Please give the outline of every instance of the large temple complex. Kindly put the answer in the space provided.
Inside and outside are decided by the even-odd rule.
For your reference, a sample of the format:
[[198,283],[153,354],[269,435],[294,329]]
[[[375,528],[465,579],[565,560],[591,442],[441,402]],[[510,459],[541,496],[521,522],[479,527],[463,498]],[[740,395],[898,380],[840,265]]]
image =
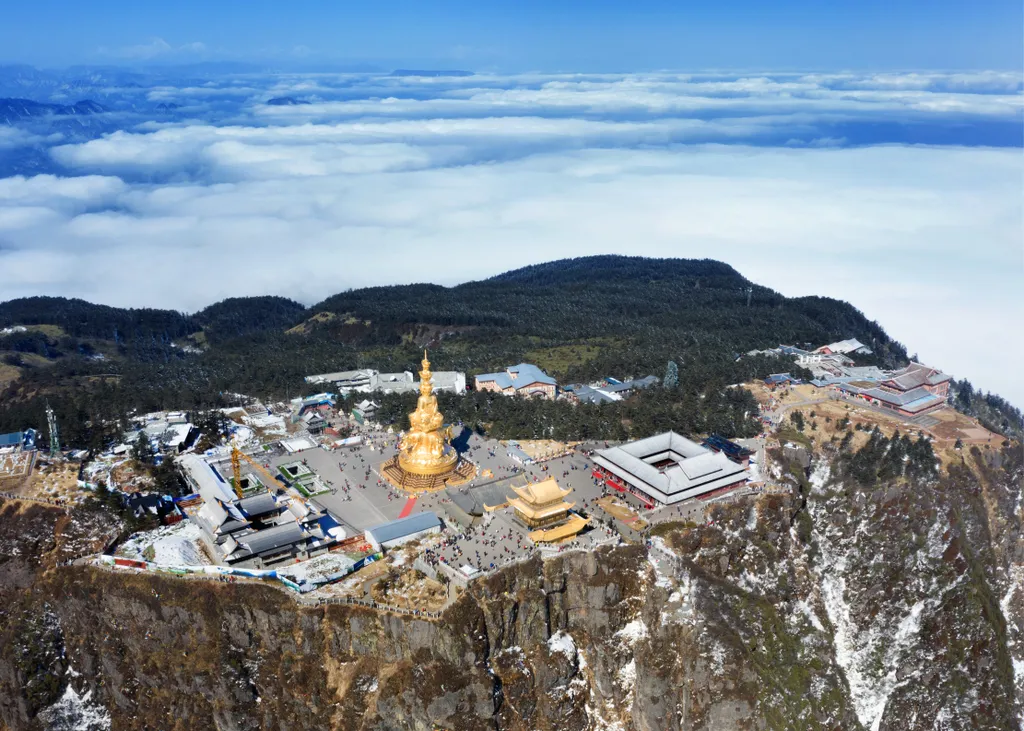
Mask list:
[[420,373],[420,394],[415,411],[410,414],[410,428],[402,438],[398,454],[382,466],[382,473],[392,484],[408,492],[416,494],[438,490],[470,480],[475,474],[475,465],[462,458],[451,444],[451,426],[443,426],[443,417],[438,408],[436,397],[433,393],[432,374],[425,350]]
[[508,499],[508,503],[513,509],[516,518],[531,530],[528,537],[535,542],[556,542],[570,539],[579,533],[589,523],[589,519],[569,511],[575,505],[565,500],[572,490],[561,488],[553,477],[539,482],[529,484],[523,488],[512,487],[517,497]]

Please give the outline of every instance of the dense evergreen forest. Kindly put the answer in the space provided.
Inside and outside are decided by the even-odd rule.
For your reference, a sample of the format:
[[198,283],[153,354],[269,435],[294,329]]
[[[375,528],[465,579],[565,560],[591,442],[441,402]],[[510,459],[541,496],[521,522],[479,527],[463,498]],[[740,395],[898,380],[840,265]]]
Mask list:
[[[873,348],[872,362],[889,367],[906,363],[906,349],[847,303],[821,297],[789,298],[749,282],[729,266],[716,261],[599,256],[548,263],[449,288],[427,284],[368,288],[339,293],[310,308],[281,297],[231,298],[192,314],[150,309],[120,309],[72,299],[37,297],[0,303],[0,328],[21,325],[29,331],[0,336],[0,378],[9,383],[0,393],[0,431],[43,426],[46,400],[55,408],[67,446],[99,446],[114,434],[127,413],[167,408],[204,409],[232,403],[239,392],[274,401],[309,393],[304,375],[362,367],[384,370],[417,370],[423,347],[429,345],[435,369],[479,373],[522,361],[535,362],[563,382],[583,381],[606,375],[624,378],[653,374],[664,378],[669,360],[677,364],[677,385],[606,406],[576,407],[564,403],[530,402],[474,394],[462,399],[442,398],[448,416],[499,437],[622,438],[668,428],[697,433],[717,431],[740,436],[754,431],[754,405],[748,393],[727,386],[793,367],[788,361],[762,357],[737,359],[738,354],[783,343],[816,344],[855,336]],[[1020,412],[998,398],[971,391],[962,400],[965,410],[983,411],[989,423],[1020,430]],[[401,398],[386,399],[382,413],[398,421],[409,407]]]

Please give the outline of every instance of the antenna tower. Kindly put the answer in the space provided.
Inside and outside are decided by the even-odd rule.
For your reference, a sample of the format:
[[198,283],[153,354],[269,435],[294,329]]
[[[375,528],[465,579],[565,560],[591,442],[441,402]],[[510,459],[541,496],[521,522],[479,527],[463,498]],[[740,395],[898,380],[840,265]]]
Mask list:
[[52,458],[57,458],[61,456],[59,436],[59,432],[55,414],[47,401],[46,407],[47,423],[48,421],[50,448],[49,453]]

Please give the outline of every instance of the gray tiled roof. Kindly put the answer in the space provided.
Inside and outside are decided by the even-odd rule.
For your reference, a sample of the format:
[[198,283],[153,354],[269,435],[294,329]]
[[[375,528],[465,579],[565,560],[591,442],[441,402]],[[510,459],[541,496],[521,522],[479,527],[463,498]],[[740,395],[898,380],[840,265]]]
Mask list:
[[888,381],[901,390],[907,391],[925,385],[936,385],[951,380],[951,377],[938,370],[913,361],[906,367],[893,373]]
[[859,388],[850,384],[840,384],[839,388],[845,391],[875,399],[890,405],[913,413],[943,403],[944,399],[940,396],[932,393],[922,386],[903,392],[890,391],[880,388]]
[[372,534],[374,539],[381,544],[415,533],[440,526],[440,521],[436,513],[427,511],[378,525],[366,530],[366,534]]
[[242,499],[236,504],[247,517],[254,517],[266,514],[278,510],[278,505],[272,494],[268,492],[262,492]]
[[[663,502],[673,502],[695,496],[744,480],[748,474],[744,468],[728,459],[723,453],[714,452],[673,432],[668,432],[624,445],[596,451],[593,457],[595,462],[626,482]],[[662,469],[652,465],[663,460],[670,460],[674,463]]]
[[865,345],[855,338],[844,340],[828,344],[826,347],[836,353],[849,353],[866,347]]
[[876,388],[867,390],[864,394],[909,410],[912,406],[918,409],[944,402],[941,397],[933,394],[923,387],[919,387],[902,393],[895,393]]
[[257,555],[265,552],[296,543],[305,539],[306,535],[298,524],[289,522],[284,524],[239,537],[235,540],[252,555]]
[[477,502],[470,494],[461,492],[453,492],[451,495],[451,501],[466,513],[470,515],[478,515],[482,514],[482,506],[479,506]]

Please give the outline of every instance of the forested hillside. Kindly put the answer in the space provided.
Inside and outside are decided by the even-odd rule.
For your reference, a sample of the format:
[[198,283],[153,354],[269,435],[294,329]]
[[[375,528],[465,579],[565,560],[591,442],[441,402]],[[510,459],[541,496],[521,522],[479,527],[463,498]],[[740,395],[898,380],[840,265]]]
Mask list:
[[194,320],[202,326],[205,337],[208,342],[222,342],[254,333],[269,331],[282,331],[290,327],[304,317],[306,309],[302,304],[282,297],[264,296],[262,297],[230,298],[209,306],[195,314]]
[[16,325],[55,325],[70,336],[108,339],[119,343],[142,338],[155,338],[165,342],[187,335],[200,329],[198,322],[186,314],[168,310],[148,309],[126,309],[94,304],[82,300],[57,297],[29,297],[0,303],[0,328]]
[[450,289],[433,285],[420,285],[368,288],[335,295],[313,308],[392,325],[427,322],[441,325],[495,327],[508,333],[566,341],[613,336],[672,351],[710,349],[740,352],[769,343],[816,342],[853,333],[895,362],[906,358],[905,350],[888,338],[882,329],[846,303],[819,297],[788,299],[771,290],[752,284],[728,265],[709,260],[651,259],[637,257],[600,256],[554,262],[512,271],[484,281],[467,283]]
[[[895,366],[906,362],[906,349],[847,303],[820,297],[790,299],[748,281],[728,265],[713,261],[603,256],[550,262],[449,288],[430,284],[366,288],[338,294],[310,308],[281,297],[231,298],[191,315],[163,310],[117,308],[48,296],[0,302],[0,327],[27,326],[29,331],[0,337],[0,431],[42,426],[46,399],[55,407],[68,446],[100,446],[129,411],[168,408],[202,409],[229,403],[238,392],[269,399],[291,398],[309,391],[303,375],[368,366],[382,370],[415,370],[425,345],[437,370],[457,369],[472,374],[523,361],[535,362],[565,383],[609,375],[624,378],[652,374],[662,377],[670,360],[680,368],[677,388],[640,396],[626,404],[575,410],[567,404],[510,403],[481,395],[445,406],[453,417],[505,437],[585,435],[612,438],[669,426],[696,431],[724,430],[739,435],[753,430],[752,405],[741,395],[728,395],[725,386],[792,367],[773,358],[736,358],[737,354],[784,343],[821,343],[854,336],[873,347],[878,365]],[[400,420],[405,403],[387,401],[385,411]]]

